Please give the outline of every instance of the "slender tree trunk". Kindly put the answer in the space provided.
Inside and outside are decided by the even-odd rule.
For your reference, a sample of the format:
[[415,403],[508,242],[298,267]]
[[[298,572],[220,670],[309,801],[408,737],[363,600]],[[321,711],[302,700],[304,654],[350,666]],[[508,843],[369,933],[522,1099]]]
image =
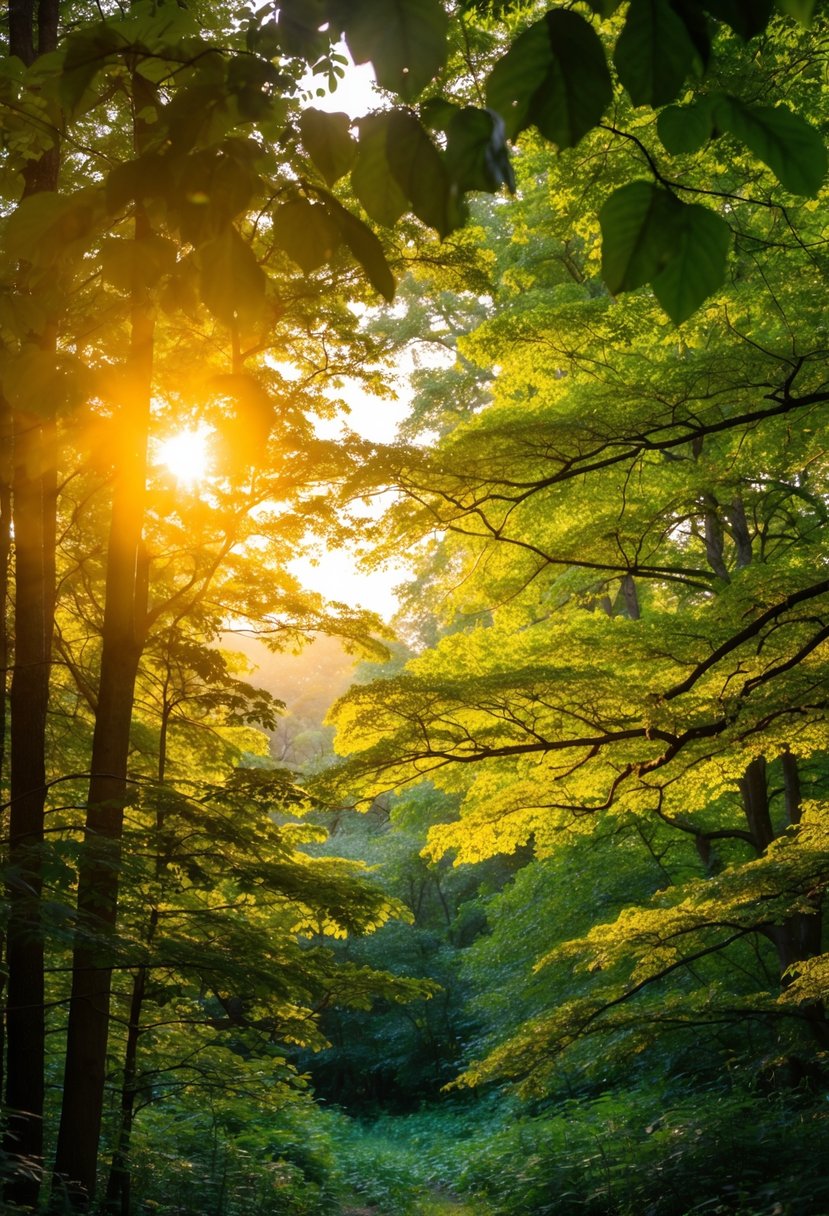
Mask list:
[[[777,952],[782,987],[790,983],[787,971],[793,965],[821,953],[822,913],[820,895],[813,898],[814,911],[791,913],[780,925],[770,925],[765,932],[774,945]],[[761,756],[750,762],[740,783],[745,815],[758,854],[764,853],[775,837],[769,803],[766,761]],[[796,758],[785,752],[782,759],[786,816],[790,825],[800,821],[800,781]],[[829,1046],[829,1026],[823,1004],[816,1002],[804,1007],[803,1014],[812,1035],[823,1047]]]
[[[6,768],[6,737],[8,717],[7,700],[8,696],[9,640],[9,598],[12,533],[11,526],[12,446],[11,414],[6,402],[0,396],[0,789],[3,803],[7,801],[9,789]],[[0,998],[5,1008],[6,943],[4,933],[0,938]],[[5,1090],[5,1021],[0,1017],[0,1093]],[[2,819],[4,837],[8,834],[5,814]],[[4,873],[8,859],[3,856]]]
[[93,742],[88,807],[78,891],[79,932],[74,953],[62,1110],[55,1166],[56,1181],[76,1208],[86,1208],[94,1195],[104,1090],[112,972],[111,949],[108,943],[116,924],[124,808],[128,792],[127,770],[135,681],[144,643],[147,602],[147,564],[142,540],[153,351],[153,323],[151,310],[139,303],[133,311],[131,348],[122,409],[122,446],[115,477],[107,559],[106,595],[102,636],[101,674]]
[[[9,703],[11,720],[9,845],[7,890],[9,914],[6,951],[8,976],[5,1093],[8,1116],[4,1148],[18,1167],[5,1186],[6,1198],[24,1206],[37,1204],[42,1172],[45,1037],[43,924],[41,907],[43,824],[46,791],[45,744],[55,597],[55,539],[56,482],[54,425],[34,417],[16,415],[13,420],[12,504],[14,520],[15,588],[14,601],[14,662]],[[11,0],[9,7],[9,51],[28,64],[57,47],[59,0],[30,0]],[[57,143],[24,171],[24,197],[57,188],[60,151]],[[40,337],[43,350],[55,352],[57,335],[51,327]],[[43,402],[45,416],[51,403]]]
[[[138,1094],[138,1050],[141,1033],[141,1019],[150,967],[144,965],[139,968],[133,979],[125,1053],[118,1136],[111,1162],[106,1192],[105,1209],[109,1216],[130,1216],[131,1196],[131,1143],[136,1101]],[[169,717],[173,707],[165,700],[162,711],[157,774],[159,784],[163,783],[165,774]],[[157,849],[155,863],[155,878],[160,878],[166,866],[162,843],[162,835],[165,817],[163,810],[158,810],[156,817]],[[159,919],[159,909],[155,906],[151,908],[145,940],[148,950],[152,948]]]

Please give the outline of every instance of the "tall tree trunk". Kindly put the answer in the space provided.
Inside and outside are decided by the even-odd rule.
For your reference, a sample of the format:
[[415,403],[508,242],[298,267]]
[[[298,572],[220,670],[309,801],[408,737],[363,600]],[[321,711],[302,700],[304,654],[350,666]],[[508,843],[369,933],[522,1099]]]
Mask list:
[[[822,913],[820,895],[814,895],[813,902],[814,911],[795,911],[780,924],[768,926],[765,932],[774,945],[777,953],[782,987],[789,983],[788,970],[792,965],[821,953]],[[766,761],[760,756],[750,762],[740,783],[745,816],[758,854],[764,853],[775,837],[769,802]],[[783,788],[787,822],[795,825],[800,819],[800,781],[796,758],[788,752],[782,756]],[[829,1026],[823,1004],[816,1002],[804,1007],[803,1014],[813,1037],[824,1047],[829,1046]]]
[[[54,428],[40,418],[17,415],[13,420],[12,502],[14,522],[15,585],[14,604],[14,662],[9,703],[11,721],[7,955],[8,987],[6,1021],[7,1062],[4,1089],[8,1115],[4,1147],[17,1166],[5,1187],[6,1198],[24,1206],[37,1203],[42,1172],[45,1035],[43,926],[41,909],[43,825],[46,792],[45,745],[55,593],[55,533],[56,487]],[[28,64],[57,47],[59,0],[30,0],[12,0],[9,7],[9,51]],[[24,171],[24,197],[57,188],[60,150],[57,143]],[[56,350],[56,333],[50,328],[40,337],[43,350]],[[43,402],[45,416],[50,404]]]
[[56,1182],[76,1208],[86,1208],[94,1195],[103,1106],[112,970],[110,941],[116,922],[124,808],[128,791],[127,766],[136,675],[144,644],[147,601],[147,564],[142,540],[153,352],[153,312],[141,299],[133,309],[131,347],[121,413],[122,444],[115,476],[108,548],[100,682],[93,740],[87,816],[77,895],[79,927],[74,953],[62,1108],[55,1167]]

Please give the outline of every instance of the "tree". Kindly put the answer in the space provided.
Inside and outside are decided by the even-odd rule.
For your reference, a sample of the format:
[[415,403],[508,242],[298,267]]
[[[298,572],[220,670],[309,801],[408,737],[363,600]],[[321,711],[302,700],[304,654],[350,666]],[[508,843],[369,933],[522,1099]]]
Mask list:
[[[342,748],[359,754],[344,766],[340,784],[362,798],[425,777],[462,798],[461,820],[433,829],[429,853],[471,862],[532,843],[542,858],[578,834],[631,823],[647,834],[668,829],[687,844],[686,858],[665,889],[536,960],[538,968],[568,962],[593,973],[587,987],[536,1011],[465,1078],[528,1077],[544,1087],[561,1051],[594,1034],[625,1037],[635,1045],[671,1026],[707,1027],[754,1018],[780,1028],[781,1050],[809,1055],[826,1043],[821,926],[824,850],[826,584],[822,554],[826,387],[815,288],[824,278],[823,238],[810,208],[781,209],[775,184],[738,156],[711,182],[686,161],[686,185],[754,199],[728,205],[739,248],[733,281],[676,334],[642,292],[618,304],[599,285],[592,200],[630,171],[599,135],[584,138],[583,163],[602,166],[588,185],[528,148],[511,239],[522,259],[509,259],[503,210],[478,215],[494,255],[489,316],[459,345],[464,358],[480,364],[492,401],[471,411],[436,444],[399,444],[382,452],[373,475],[398,491],[382,540],[386,552],[421,545],[451,628],[392,679],[351,690],[337,710]],[[746,942],[762,957],[753,992],[705,979],[711,957],[742,959]],[[817,64],[806,45],[799,88],[811,90]],[[557,233],[542,230],[551,199],[562,219]],[[771,49],[763,69],[771,88],[778,66]],[[762,967],[778,972],[778,985],[767,985]],[[357,470],[349,491],[366,480]]]
[[[599,124],[612,98],[612,79],[595,18],[555,9],[520,33],[508,26],[505,39],[489,19],[464,9],[465,61],[439,0],[403,0],[394,6],[297,0],[236,18],[224,7],[139,1],[127,8],[39,5],[36,48],[34,5],[26,0],[9,9],[9,49],[0,76],[6,146],[2,381],[14,432],[15,648],[11,695],[9,1033],[8,1105],[27,1111],[8,1143],[27,1168],[11,1185],[10,1198],[35,1202],[41,1166],[39,1097],[42,1072],[42,816],[50,773],[46,745],[57,518],[64,518],[76,561],[65,588],[85,609],[62,633],[61,657],[92,717],[85,837],[78,864],[77,921],[64,1098],[55,1176],[78,1208],[94,1194],[102,1106],[136,685],[155,640],[233,567],[233,521],[198,551],[186,550],[195,571],[177,580],[151,545],[158,532],[147,482],[149,442],[166,411],[183,413],[181,368],[209,367],[212,387],[201,400],[243,442],[231,444],[225,475],[232,494],[249,482],[248,523],[277,490],[300,507],[286,541],[298,544],[310,519],[335,538],[346,531],[320,504],[320,487],[343,476],[344,454],[336,444],[317,443],[298,419],[322,376],[353,370],[369,352],[343,297],[394,293],[392,267],[369,221],[394,224],[405,212],[445,237],[466,221],[465,194],[512,184],[505,139],[533,125],[562,148],[578,144]],[[602,206],[606,279],[618,291],[649,280],[675,321],[688,316],[719,284],[728,248],[723,220],[712,211],[679,202],[682,189],[651,160],[649,182],[628,181]],[[677,96],[690,72],[710,55],[706,26],[723,35],[719,6],[644,5],[634,1],[606,27],[620,79],[634,103],[660,107]],[[822,153],[810,124],[787,110],[770,113],[734,95],[708,97],[704,81],[688,111],[661,120],[667,152],[682,155],[688,129],[728,130],[793,191],[814,192],[822,175]],[[304,102],[301,80],[308,67],[333,84],[341,67],[334,48],[343,34],[356,61],[372,61],[380,85],[405,103],[360,121],[356,140],[342,116],[324,114]],[[287,455],[275,452],[274,362],[290,351],[308,371],[297,400],[281,404],[277,420],[305,445]],[[288,617],[264,624],[284,637],[302,635],[321,615],[287,596]],[[726,15],[740,37],[765,32],[772,8],[740,5]],[[79,458],[82,420],[105,436],[97,474]],[[469,103],[470,78],[482,72],[491,111]],[[773,29],[783,62],[794,52],[790,24]],[[337,628],[354,640],[365,622],[346,615]],[[456,79],[459,109],[437,94]],[[614,147],[631,144],[639,136],[614,127]],[[567,66],[573,49],[585,68],[576,78]],[[745,59],[748,96],[759,79]],[[784,5],[808,20],[811,4]],[[96,640],[87,646],[81,634],[89,622]],[[260,451],[271,475],[257,478]],[[84,532],[97,519],[90,546]]]

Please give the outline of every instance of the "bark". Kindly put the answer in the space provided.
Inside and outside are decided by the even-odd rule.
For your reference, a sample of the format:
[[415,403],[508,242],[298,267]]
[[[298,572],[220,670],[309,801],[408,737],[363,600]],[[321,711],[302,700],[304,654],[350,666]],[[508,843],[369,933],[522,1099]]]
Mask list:
[[730,582],[730,576],[725,562],[724,551],[724,535],[722,525],[718,515],[719,505],[713,494],[705,493],[702,498],[704,513],[703,517],[706,558],[711,568],[717,576],[725,582]]
[[74,952],[62,1107],[55,1168],[56,1181],[72,1206],[83,1210],[94,1196],[104,1091],[112,969],[111,939],[116,923],[124,809],[128,794],[127,770],[135,681],[145,639],[147,599],[147,564],[142,540],[153,348],[153,320],[149,308],[138,306],[133,311],[131,349],[122,408],[122,443],[114,485],[108,549],[100,681],[93,741],[87,816],[77,898],[79,929]]
[[751,536],[743,500],[738,494],[732,502],[731,507],[727,508],[725,512],[729,527],[729,531],[735,546],[735,563],[737,568],[744,568],[751,564],[753,556]]
[[[9,1113],[3,1147],[18,1168],[11,1173],[4,1189],[6,1199],[21,1205],[36,1205],[42,1173],[45,1027],[43,926],[41,909],[43,824],[46,791],[45,752],[52,637],[54,628],[56,500],[55,428],[46,415],[50,402],[43,402],[45,418],[17,415],[12,420],[13,471],[12,478],[15,572],[14,613],[14,665],[9,702],[11,720],[9,848],[7,890],[9,917],[7,936],[6,1070],[5,1099]],[[28,64],[57,47],[59,0],[30,0],[11,0],[9,7],[9,52]],[[24,197],[57,188],[60,151],[57,142],[24,170]],[[51,326],[39,337],[43,350],[55,352],[57,335]],[[3,694],[8,643],[3,639]],[[8,514],[4,498],[4,537]]]
[[45,455],[42,430],[36,419],[15,417],[13,498],[15,551],[15,658],[11,686],[11,773],[7,893],[10,907],[7,940],[8,993],[6,1019],[7,1044],[6,1101],[9,1112],[4,1148],[20,1166],[6,1186],[5,1197],[23,1205],[36,1203],[42,1167],[42,1123],[44,1092],[44,948],[41,910],[44,813],[46,787],[45,746],[54,591],[48,587],[54,564],[45,558],[49,531],[44,514],[54,507],[46,490],[55,482],[40,467]]
[[[791,914],[780,925],[771,925],[764,931],[776,948],[782,987],[790,982],[788,971],[790,967],[820,953],[822,937],[822,911],[820,894],[812,896],[813,911],[799,911]],[[744,809],[750,832],[758,854],[765,852],[775,835],[770,812],[765,759],[761,757],[751,761],[740,783]],[[785,752],[782,758],[786,818],[791,825],[800,821],[800,783],[796,757]],[[803,1008],[803,1015],[813,1037],[824,1047],[829,1046],[829,1025],[823,1005],[818,1002]]]
[[624,575],[621,581],[621,589],[626,612],[629,618],[633,620],[639,620],[641,617],[641,613],[636,583],[633,576],[629,573]]

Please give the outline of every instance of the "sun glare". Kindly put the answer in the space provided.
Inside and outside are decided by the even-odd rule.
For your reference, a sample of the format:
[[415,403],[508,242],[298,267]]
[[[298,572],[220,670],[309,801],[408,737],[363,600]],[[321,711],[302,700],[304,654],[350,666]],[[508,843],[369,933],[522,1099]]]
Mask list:
[[184,430],[159,443],[157,462],[166,467],[183,487],[192,488],[208,475],[210,467],[209,439],[210,431],[203,427],[195,430]]

